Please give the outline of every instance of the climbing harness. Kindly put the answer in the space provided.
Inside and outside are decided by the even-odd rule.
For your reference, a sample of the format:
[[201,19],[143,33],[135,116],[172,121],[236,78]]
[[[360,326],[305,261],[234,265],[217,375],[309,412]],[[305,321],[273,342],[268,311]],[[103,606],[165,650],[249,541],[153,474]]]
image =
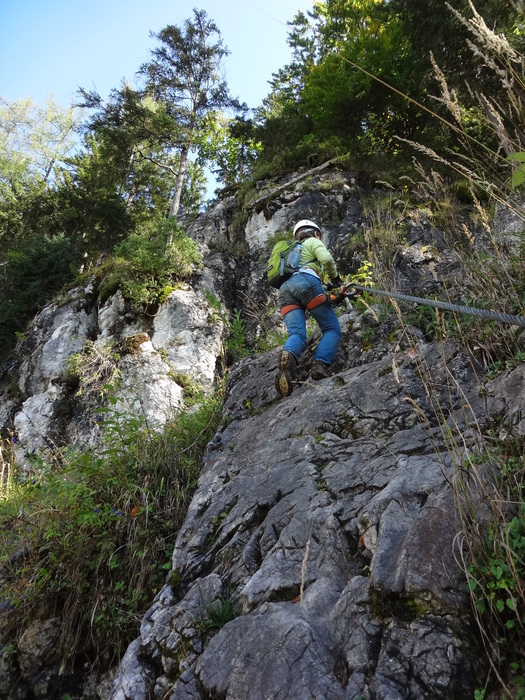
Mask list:
[[[328,300],[328,295],[324,292],[317,295],[313,298],[306,304],[306,308],[308,311],[327,302]],[[293,310],[304,308],[299,304],[289,304],[282,307],[280,312],[283,319],[287,313]],[[348,295],[339,294],[335,302],[333,297],[329,297],[332,305],[336,305],[342,302]]]
[[390,292],[351,283],[343,287],[339,295],[331,297],[333,305],[341,302],[345,298],[355,296],[346,292],[347,287],[351,287],[356,290],[368,292],[389,298],[407,301],[440,309],[448,311],[454,311],[491,320],[518,326],[525,327],[525,316],[513,315],[495,311],[460,305],[439,301],[426,299],[394,292]]

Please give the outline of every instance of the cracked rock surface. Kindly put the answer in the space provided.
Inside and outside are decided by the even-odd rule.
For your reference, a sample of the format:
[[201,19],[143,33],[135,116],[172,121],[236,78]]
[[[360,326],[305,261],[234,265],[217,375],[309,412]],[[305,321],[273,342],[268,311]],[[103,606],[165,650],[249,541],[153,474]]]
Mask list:
[[[81,395],[68,377],[68,361],[91,341],[96,349],[117,347],[121,409],[132,416],[140,409],[154,429],[161,429],[182,406],[183,392],[175,378],[182,374],[210,394],[225,365],[229,368],[221,427],[208,446],[198,487],[176,540],[170,574],[142,621],[139,635],[129,646],[113,678],[114,667],[102,669],[102,678],[75,677],[79,695],[86,700],[281,700],[470,698],[486,673],[483,653],[478,646],[458,550],[461,528],[453,486],[468,453],[476,450],[486,430],[525,436],[525,365],[508,368],[491,380],[452,339],[433,344],[396,314],[369,305],[362,315],[347,307],[340,318],[343,335],[330,378],[313,383],[307,375],[319,335],[313,334],[302,357],[293,394],[283,400],[274,389],[277,350],[251,356],[232,366],[227,354],[227,321],[242,308],[248,348],[269,331],[284,331],[274,292],[265,280],[269,241],[304,218],[317,220],[342,272],[355,275],[361,262],[360,241],[368,224],[362,195],[384,196],[380,191],[362,192],[352,175],[335,170],[275,189],[273,181],[262,185],[261,196],[248,211],[229,196],[187,226],[203,254],[203,265],[186,285],[173,291],[153,316],[132,311],[121,292],[103,300],[95,283],[71,291],[39,312],[19,345],[17,357],[0,369],[0,426],[17,433],[16,456],[24,466],[26,453],[64,444],[95,450],[101,438],[91,410],[100,404]],[[442,295],[463,304],[469,298],[458,255],[420,209],[403,214],[404,243],[392,262],[392,288],[420,296]],[[0,640],[0,697],[10,700],[50,698],[62,672],[53,648],[63,620],[59,617],[32,624],[21,636],[18,647],[20,673],[12,674],[10,648]],[[523,223],[503,210],[491,233],[501,240],[520,231]],[[493,243],[476,231],[476,244],[491,252]]]
[[[455,537],[460,529],[451,484],[463,451],[476,441],[472,417],[480,431],[488,408],[480,398],[479,371],[455,343],[389,342],[390,330],[377,323],[376,340],[367,360],[354,351],[357,340],[353,311],[341,317],[344,334],[333,377],[316,383],[306,378],[306,365],[299,368],[299,383],[290,397],[282,400],[272,388],[276,353],[247,358],[231,372],[226,393],[223,425],[208,448],[199,486],[176,542],[171,575],[142,624],[140,636],[130,648],[115,677],[111,700],[226,698],[232,700],[280,698],[465,698],[473,695],[480,657],[469,641],[472,623],[464,576],[454,556]],[[520,392],[513,391],[507,400],[494,383],[487,393],[505,415],[516,416]],[[203,632],[202,623],[214,605],[221,609],[228,600],[237,616]],[[151,679],[137,692],[137,677]],[[523,388],[523,378],[517,369],[515,378]]]

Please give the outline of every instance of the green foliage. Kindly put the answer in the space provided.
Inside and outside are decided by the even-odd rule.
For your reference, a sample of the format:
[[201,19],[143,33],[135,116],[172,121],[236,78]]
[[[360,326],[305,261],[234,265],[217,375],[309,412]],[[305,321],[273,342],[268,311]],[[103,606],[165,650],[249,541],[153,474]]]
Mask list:
[[202,136],[199,143],[199,158],[202,163],[210,162],[214,164],[213,171],[218,181],[225,187],[233,187],[243,182],[256,160],[261,147],[254,137],[254,125],[252,120],[248,120],[241,116],[228,120],[222,115],[215,116],[215,121]]
[[[450,8],[446,0],[438,0],[433,12],[420,0],[326,0],[315,3],[312,12],[297,14],[292,23],[288,41],[292,49],[292,61],[274,75],[271,92],[258,112],[257,134],[263,149],[254,172],[258,172],[267,164],[276,176],[284,169],[313,164],[334,156],[349,154],[352,167],[374,175],[397,170],[411,161],[411,150],[404,144],[407,139],[439,154],[433,167],[444,169],[438,158],[448,149],[463,150],[466,144],[457,131],[458,119],[462,130],[475,139],[478,147],[467,149],[468,157],[475,160],[479,147],[497,150],[496,125],[501,117],[501,143],[506,153],[519,131],[511,127],[522,122],[520,56],[498,51],[503,45],[496,37],[506,36],[514,48],[524,51],[519,6],[487,0],[481,0],[473,6],[462,0]],[[452,87],[439,103],[431,99],[443,77],[434,73],[432,59],[450,79]],[[472,37],[478,40],[483,34],[493,44],[472,48]],[[476,10],[482,17],[487,13],[485,26],[475,14],[470,27],[467,20]],[[453,101],[451,113],[443,118],[443,105],[449,107]],[[501,95],[502,84],[508,86],[509,98]],[[475,96],[481,94],[486,98],[484,107]],[[460,94],[464,103],[459,110],[456,97]],[[487,66],[498,66],[496,77]]]
[[[317,64],[308,74],[302,96],[317,133],[333,136],[339,133],[349,145],[356,136],[366,137],[368,153],[378,149],[385,153],[395,132],[403,132],[411,108],[395,93],[385,87],[383,83],[409,90],[407,61],[410,47],[408,38],[401,32],[397,15],[387,12],[384,4],[371,0],[354,0],[344,3],[330,0],[315,7],[317,28],[323,48],[329,45],[336,50],[324,52]],[[356,71],[356,65],[365,69]]]
[[507,358],[503,360],[497,360],[489,366],[487,374],[487,379],[492,379],[498,373],[506,369],[511,368],[524,363],[525,361],[525,352],[518,350],[514,356]]
[[205,290],[205,295],[208,302],[222,322],[226,324],[228,332],[226,343],[226,349],[227,353],[226,362],[228,366],[238,361],[250,353],[250,351],[246,344],[246,333],[241,309],[234,309],[233,315],[229,315],[223,310],[221,302],[213,295]]
[[373,0],[353,0],[343,3],[338,0],[316,3],[308,18],[300,12],[293,22],[289,42],[293,50],[293,61],[274,76],[273,93],[265,100],[259,136],[263,146],[262,161],[277,164],[279,157],[289,168],[304,163],[312,164],[337,155],[350,154],[353,166],[367,168],[367,161],[378,152],[385,167],[385,158],[399,152],[399,144],[393,141],[395,135],[411,135],[421,120],[412,104],[403,98],[402,93],[408,93],[418,84],[412,69],[410,38],[402,32],[398,16],[384,3]]
[[28,321],[32,319],[37,311],[44,305],[69,281],[74,277],[71,267],[74,257],[70,240],[64,236],[58,235],[53,237],[34,235],[26,240],[23,245],[16,249],[8,250],[3,261],[3,274],[0,283],[0,359],[5,359],[12,350],[16,342],[16,333],[24,333]]
[[106,103],[95,93],[88,93],[82,89],[83,106],[90,109],[90,116],[87,124],[84,146],[87,159],[79,164],[78,170],[86,180],[79,183],[81,191],[86,190],[86,185],[117,194],[132,215],[164,216],[168,213],[170,190],[169,176],[177,163],[165,153],[161,145],[168,120],[162,106],[146,98],[126,84],[119,89],[112,90]]
[[238,616],[238,611],[236,610],[234,602],[232,598],[231,591],[227,591],[226,595],[220,599],[205,603],[203,614],[195,620],[195,628],[202,634],[208,634],[212,632],[216,632]]
[[254,352],[263,353],[283,346],[283,345],[286,340],[287,336],[286,332],[273,331],[266,329],[266,331],[258,336],[255,342]]
[[511,184],[513,188],[517,188],[522,185],[525,181],[525,171],[524,167],[525,161],[525,152],[519,152],[513,154],[506,159],[512,162],[516,160],[514,171],[513,169]]
[[[113,408],[105,410],[106,418],[101,424],[104,436],[103,448],[99,453],[66,451],[53,461],[35,458],[32,473],[23,477],[12,463],[14,474],[0,495],[0,563],[8,575],[3,578],[0,591],[0,625],[5,639],[11,640],[15,647],[18,636],[30,621],[60,612],[62,619],[61,655],[66,663],[73,659],[79,644],[93,654],[117,658],[136,635],[141,617],[164,582],[170,563],[174,540],[196,486],[203,452],[218,423],[222,395],[218,392],[190,414],[182,413],[161,433],[150,432],[141,417],[125,419],[116,409],[115,400],[109,397]],[[26,558],[10,558],[14,551],[27,551]]]
[[163,301],[167,290],[172,288],[173,282],[182,282],[190,277],[196,265],[201,265],[202,258],[196,244],[178,225],[173,216],[160,222],[152,234],[146,230],[144,235],[133,233],[126,238],[102,264],[101,269],[100,297],[102,302],[118,289],[122,290],[123,295],[135,305],[151,305]]
[[[525,633],[525,591],[522,584],[525,579],[525,460],[522,440],[515,441],[509,440],[481,454],[471,456],[464,466],[465,476],[461,483],[464,492],[459,502],[466,505],[463,512],[464,532],[470,560],[465,569],[472,604],[489,660],[498,673],[509,697],[525,698],[525,665],[520,651]],[[468,484],[472,485],[482,477],[487,467],[490,471],[488,477],[495,486],[493,497],[487,491],[482,503],[476,507],[469,500]]]
[[212,294],[207,290],[204,291],[206,300],[210,306],[214,309],[213,313],[225,323],[228,323],[227,316],[223,310],[222,305],[220,301],[216,296]]
[[232,364],[249,354],[250,352],[246,345],[245,332],[245,328],[241,309],[234,309],[233,314],[228,324],[229,331],[226,343],[227,351],[227,363]]
[[13,175],[17,170],[17,166],[22,165],[22,171],[32,179],[41,178],[45,181],[52,181],[57,174],[59,164],[63,163],[75,145],[74,130],[79,121],[78,109],[72,108],[62,109],[49,95],[44,106],[40,106],[31,98],[9,102],[0,97],[0,150],[2,157],[0,171],[0,180],[5,183],[13,181]]
[[238,110],[241,106],[230,96],[226,81],[222,79],[221,61],[230,53],[223,45],[220,31],[204,10],[194,9],[193,18],[185,21],[182,27],[168,25],[155,35],[161,44],[152,50],[152,57],[150,61],[142,65],[139,71],[145,78],[145,94],[159,104],[163,110],[165,127],[160,140],[165,150],[175,150],[178,155],[178,168],[170,210],[173,217],[178,214],[188,155],[192,149],[201,154],[201,165],[206,159],[205,149],[201,147],[212,134],[217,124],[219,110],[231,107]]
[[[101,164],[114,180],[113,190],[125,201],[127,210],[135,220],[142,221],[144,217],[164,216],[168,214],[173,187],[173,176],[180,167],[180,156],[172,150],[171,136],[174,128],[169,112],[164,104],[131,88],[128,84],[113,90],[105,104],[97,94],[81,91],[85,106],[92,109],[86,145],[95,157],[97,152],[94,147],[95,142],[103,156]],[[188,161],[180,200],[181,212],[186,216],[194,216],[204,201],[205,187],[203,168],[194,161]]]
[[186,168],[186,173],[182,189],[179,213],[185,220],[190,221],[195,219],[202,211],[205,200],[207,189],[207,181],[204,169],[199,163],[192,161],[188,161]]
[[508,629],[513,629],[518,624],[525,622],[520,618],[516,621],[515,616],[520,595],[519,582],[525,575],[525,504],[522,504],[521,513],[509,522],[503,523],[499,531],[494,532],[492,527],[488,535],[487,548],[491,553],[490,560],[487,564],[477,562],[469,566],[469,589],[476,599],[475,605],[478,612],[482,614],[488,613],[499,618],[499,623],[504,625]]
[[202,403],[205,399],[205,396],[201,386],[195,383],[189,375],[180,373],[171,373],[171,377],[183,390],[184,404],[186,408]]
[[[0,236],[3,246],[27,234],[28,219],[39,215],[36,200],[43,194],[50,191],[60,179],[67,158],[75,143],[74,132],[80,118],[76,109],[62,109],[49,96],[44,107],[37,105],[32,98],[10,102],[0,97]],[[63,230],[61,226],[43,230],[40,225],[40,232],[52,235]]]
[[[510,29],[519,16],[518,8],[506,7],[504,12],[494,10],[492,0],[488,0],[475,8],[471,2],[468,8],[448,8],[462,33],[466,32],[469,60],[461,61],[462,68],[469,64],[474,67],[478,64],[484,68],[474,73],[468,70],[470,80],[465,88],[456,81],[464,82],[464,76],[453,69],[446,71],[447,57],[442,55],[440,60],[432,59],[434,74],[440,89],[440,103],[446,110],[441,118],[453,136],[453,147],[445,156],[444,149],[437,151],[426,151],[442,171],[444,167],[463,177],[498,201],[510,201],[514,193],[512,187],[519,186],[522,179],[520,159],[525,147],[523,135],[524,113],[523,93],[520,87],[523,83],[523,62],[519,50],[523,51],[523,44]],[[498,19],[500,32],[496,33],[482,15],[485,8]],[[419,144],[411,144],[420,150]]]
[[[363,287],[371,287],[375,286],[373,278],[373,264],[366,259],[360,266],[355,275],[352,275],[350,282]],[[355,302],[355,308],[362,312],[368,308],[369,308],[372,303],[376,303],[377,299],[371,293],[361,290]]]

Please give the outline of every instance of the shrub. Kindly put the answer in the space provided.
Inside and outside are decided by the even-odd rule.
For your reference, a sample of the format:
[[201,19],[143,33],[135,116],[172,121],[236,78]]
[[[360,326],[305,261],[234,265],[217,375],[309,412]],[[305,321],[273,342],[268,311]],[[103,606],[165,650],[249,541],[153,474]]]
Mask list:
[[71,356],[68,365],[69,371],[74,378],[78,379],[79,385],[77,396],[82,396],[85,402],[106,395],[108,386],[112,385],[119,377],[119,371],[117,365],[119,354],[114,350],[113,343],[97,344],[88,340],[82,352]]
[[3,572],[0,593],[0,624],[4,637],[16,647],[18,637],[31,620],[46,618],[61,610],[62,630],[60,652],[66,665],[72,662],[77,653],[84,652],[91,658],[104,653],[109,658],[118,657],[135,636],[142,616],[166,578],[175,538],[197,484],[203,451],[218,425],[221,397],[219,392],[190,414],[181,413],[162,434],[150,432],[141,417],[124,420],[115,408],[115,400],[110,397],[112,406],[103,422],[104,444],[99,453],[66,451],[53,462],[35,458],[33,472],[28,476],[10,475],[10,488],[0,493],[0,562]]
[[2,280],[0,286],[0,360],[5,359],[12,350],[16,342],[16,334],[24,331],[28,322],[43,305],[49,302],[53,295],[59,291],[76,274],[72,271],[73,255],[71,241],[62,235],[52,236],[34,236],[28,240],[18,249],[9,251],[5,257]]
[[182,282],[190,277],[196,265],[201,265],[202,259],[196,244],[177,224],[174,218],[170,217],[159,224],[153,233],[145,232],[144,234],[134,233],[116,247],[113,253],[103,264],[101,271],[102,278],[100,296],[102,302],[120,288],[124,296],[135,305],[152,305],[163,301],[167,290],[171,290],[173,282]]
[[508,697],[525,698],[525,665],[522,651],[525,632],[525,489],[524,442],[508,439],[467,457],[457,475],[457,498],[463,526],[463,563],[475,617],[479,628],[482,642],[495,675]]
[[228,323],[228,335],[226,343],[227,357],[228,364],[233,364],[250,353],[250,349],[246,345],[245,328],[240,309],[234,309],[233,315]]

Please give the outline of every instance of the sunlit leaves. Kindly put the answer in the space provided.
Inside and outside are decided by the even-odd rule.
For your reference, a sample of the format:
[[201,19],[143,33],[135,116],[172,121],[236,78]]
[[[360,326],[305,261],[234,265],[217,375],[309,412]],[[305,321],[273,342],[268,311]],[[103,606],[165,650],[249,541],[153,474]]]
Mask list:
[[525,182],[525,152],[519,152],[511,155],[506,159],[511,162],[515,161],[513,164],[514,166],[512,174],[511,184],[513,188],[517,188]]
[[0,178],[5,177],[5,169],[9,163],[13,166],[12,174],[23,169],[31,178],[53,179],[56,165],[63,162],[65,158],[77,144],[75,129],[79,122],[78,110],[71,108],[65,109],[56,104],[53,98],[49,96],[44,107],[40,106],[31,98],[10,102],[0,98],[0,153],[2,153],[2,170],[0,170]]
[[165,147],[177,149],[179,162],[169,214],[176,216],[179,209],[188,156],[193,149],[199,151],[199,140],[207,130],[210,114],[228,107],[239,108],[238,102],[230,96],[226,82],[221,75],[221,62],[230,52],[223,46],[220,33],[216,25],[203,10],[194,10],[194,18],[186,20],[182,28],[170,24],[154,35],[161,42],[152,52],[152,60],[142,65],[139,72],[144,76],[146,93],[164,106],[166,113],[172,120],[171,138],[164,141]]

